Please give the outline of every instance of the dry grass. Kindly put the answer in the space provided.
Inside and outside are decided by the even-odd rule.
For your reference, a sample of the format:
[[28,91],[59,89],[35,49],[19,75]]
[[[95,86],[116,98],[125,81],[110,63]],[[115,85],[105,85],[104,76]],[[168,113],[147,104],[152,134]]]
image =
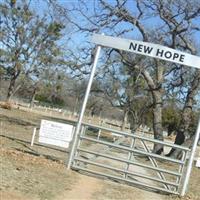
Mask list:
[[[1,140],[0,138],[1,146],[1,174],[2,178],[0,185],[1,200],[21,199],[22,200],[28,199],[32,200],[41,199],[49,199],[47,200],[55,199],[59,196],[64,194],[73,189],[79,179],[79,175],[75,172],[67,170],[64,164],[67,158],[68,153],[64,150],[56,147],[49,146],[43,146],[37,142],[37,136],[36,139],[36,144],[32,147],[30,147],[30,143],[33,129],[35,127],[39,127],[41,119],[45,119],[63,122],[66,120],[62,119],[59,119],[34,113],[27,112],[17,109],[8,110],[0,108],[0,122],[1,120],[0,128]],[[121,184],[103,180],[100,181],[102,186],[101,190],[94,191],[93,198],[94,200],[111,199],[122,199],[126,200],[131,199],[135,199],[139,200],[144,199],[149,199],[156,200],[154,199],[179,200],[199,200],[200,194],[199,188],[200,174],[200,169],[194,167],[191,178],[189,192],[183,199],[176,196],[171,196],[159,195],[140,189]],[[105,132],[105,138],[107,135]]]
[[[21,198],[19,199],[48,199],[50,200],[55,198],[58,194],[62,194],[63,192],[71,189],[76,180],[76,176],[75,173],[66,170],[66,167],[62,164],[48,160],[43,157],[38,157],[30,155],[14,150],[8,150],[2,149],[1,154],[1,167],[2,175],[1,186],[1,190],[4,196],[9,193],[9,194],[13,194],[12,197],[16,194],[20,194]],[[7,197],[3,197],[7,200]]]

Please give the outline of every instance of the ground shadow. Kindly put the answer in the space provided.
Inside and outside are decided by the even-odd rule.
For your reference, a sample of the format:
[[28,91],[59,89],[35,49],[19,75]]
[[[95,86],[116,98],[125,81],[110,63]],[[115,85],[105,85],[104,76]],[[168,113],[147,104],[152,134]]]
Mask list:
[[19,148],[13,148],[16,150],[20,152],[26,153],[27,154],[36,156],[40,157],[41,156],[45,158],[46,159],[53,161],[59,162],[62,160],[54,156],[41,153],[39,153],[31,149],[32,150],[23,150]]
[[[31,141],[28,141],[20,139],[13,137],[2,135],[0,135],[0,137],[3,137],[11,140],[16,142],[17,143],[21,144],[22,145],[28,149],[32,150],[33,151],[34,151],[32,147],[30,146],[30,142]],[[46,146],[42,144],[36,143],[33,144],[36,146],[42,147],[44,148],[51,149],[57,151],[59,151],[65,153],[69,153],[69,150],[68,149],[64,150],[56,148],[50,146]],[[27,145],[25,144],[29,144],[29,145]]]
[[150,192],[152,192],[162,195],[169,195],[170,193],[150,188],[148,186],[144,186],[136,184],[137,183],[132,183],[117,179],[109,177],[107,177],[103,175],[96,174],[88,172],[78,169],[72,167],[73,170],[83,175],[96,178],[103,180],[107,180],[113,182],[120,183],[118,184],[126,185],[137,188],[143,190]]
[[36,126],[39,124],[35,123],[28,121],[17,118],[19,119],[17,119],[13,117],[9,117],[5,115],[0,114],[2,115],[0,115],[0,120],[3,121],[9,122],[12,123],[19,125],[26,126]]
[[[49,160],[58,162],[62,161],[62,160],[52,155],[45,154],[37,151],[30,146],[30,142],[16,138],[3,135],[0,135],[0,137],[3,137],[16,142],[17,143],[23,146],[26,149],[16,148],[18,147],[14,147],[12,148],[16,150],[17,151],[22,152],[27,154],[36,156],[40,157],[40,156],[44,157],[44,158]],[[69,153],[69,151],[67,150],[63,150],[47,146],[45,146],[41,144],[35,144],[33,145],[41,147],[54,150],[59,151],[65,153]]]

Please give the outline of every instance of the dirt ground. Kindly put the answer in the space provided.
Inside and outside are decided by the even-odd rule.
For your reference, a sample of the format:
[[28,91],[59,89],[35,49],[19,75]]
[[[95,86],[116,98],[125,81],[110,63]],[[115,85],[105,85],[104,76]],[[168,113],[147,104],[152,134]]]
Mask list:
[[0,108],[0,137],[1,149],[0,153],[1,157],[0,162],[0,200],[61,200],[71,200],[75,199],[80,200],[101,200],[105,199],[141,200],[145,199],[176,200],[200,200],[200,191],[199,187],[200,179],[200,168],[193,167],[192,175],[190,180],[189,191],[185,197],[181,198],[176,196],[159,194],[122,184],[103,179],[99,179],[94,177],[88,176],[82,174],[71,170],[67,170],[65,163],[68,156],[68,152],[62,148],[51,146],[42,145],[38,143],[37,137],[34,145],[32,148],[30,145],[33,129],[35,127],[39,127],[41,119],[54,120],[64,122],[64,120],[49,116],[17,109],[8,110]]

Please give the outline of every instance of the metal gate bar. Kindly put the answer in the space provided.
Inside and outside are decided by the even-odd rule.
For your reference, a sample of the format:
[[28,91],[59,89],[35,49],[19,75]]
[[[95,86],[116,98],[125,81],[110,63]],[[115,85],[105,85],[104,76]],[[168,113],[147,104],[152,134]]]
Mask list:
[[121,162],[124,162],[129,164],[134,165],[141,167],[145,167],[144,168],[157,171],[169,174],[170,175],[179,176],[179,177],[183,174],[169,170],[164,169],[160,168],[147,165],[133,161],[120,158],[116,158],[116,157],[110,155],[104,154],[97,152],[95,152],[87,150],[81,148],[77,148],[77,151],[80,151],[91,154],[94,154],[98,156],[114,160]]
[[188,147],[177,145],[169,142],[157,140],[152,138],[148,138],[143,136],[138,135],[134,133],[132,133],[132,134],[117,130],[114,130],[110,128],[104,127],[97,125],[87,123],[83,122],[82,125],[87,126],[93,128],[100,129],[105,131],[112,132],[123,136],[139,139],[143,139],[141,140],[147,141],[158,144],[163,144],[163,145],[179,149],[187,151],[191,151]]
[[[158,165],[155,159],[150,156],[147,157],[149,158],[151,162],[154,167],[158,168]],[[143,146],[146,151],[146,152],[150,153],[150,151],[147,146],[143,140],[141,140],[141,142]],[[161,172],[157,172],[157,173],[159,177],[160,178],[166,181],[166,179],[163,173]],[[168,185],[164,184],[164,187],[170,190],[170,187]]]
[[[97,143],[109,145],[109,146],[119,148],[125,150],[129,150],[129,151],[138,153],[139,152],[143,152],[141,153],[147,155],[151,158],[150,160],[152,161],[152,156],[160,159],[166,159],[171,161],[172,162],[177,163],[181,165],[185,163],[184,161],[182,162],[179,160],[166,158],[166,157],[159,156],[151,153],[146,153],[141,151],[130,149],[130,148],[118,145],[114,145],[108,142],[101,141],[84,136],[81,136],[80,139],[83,140],[88,140],[93,142],[97,142]],[[154,166],[154,170],[155,170],[159,173],[159,177],[162,179],[155,179],[148,176],[139,176],[145,178],[146,178],[150,180],[156,180],[157,182],[166,183],[165,185],[169,183],[172,185],[176,185],[178,186],[180,185],[175,183],[173,184],[172,183],[168,181],[166,181],[163,175],[163,173],[161,176],[158,170],[158,166],[155,161],[153,162]],[[106,168],[112,169],[116,171],[125,173],[138,176],[137,175],[133,173],[129,173],[129,171],[125,170],[119,170],[115,168],[106,166],[98,163],[92,162],[87,162],[87,160],[84,161],[87,163],[89,163],[94,165],[99,166]],[[172,191],[170,187],[167,186],[166,188],[168,191]],[[75,158],[75,160],[78,160],[78,158]]]
[[[146,175],[136,173],[128,171],[128,170],[119,169],[114,167],[111,167],[111,166],[99,163],[87,160],[88,159],[76,158],[75,156],[74,160],[75,160],[86,163],[93,165],[94,165],[104,168],[109,169],[115,171],[122,172],[120,173],[125,173],[129,175],[134,175],[138,177],[144,178],[149,180],[156,181],[161,183],[165,183],[169,185],[175,186],[179,186],[179,184],[172,182],[164,180],[163,180],[156,178],[151,177]],[[169,188],[166,189],[170,190]]]
[[[132,137],[131,142],[130,148],[133,149],[135,144],[136,140],[137,139],[133,138]],[[131,159],[133,155],[133,152],[129,152],[128,155],[128,160],[132,160]],[[126,170],[129,170],[129,163],[127,163]],[[125,174],[125,178],[127,178],[127,174]]]
[[[176,182],[179,183],[180,183],[183,173],[183,172],[185,165],[180,165],[179,168],[178,172],[182,174],[179,178],[178,176]],[[187,154],[187,152],[183,151],[182,154],[182,158],[181,159],[182,161],[186,160]]]
[[157,187],[155,186],[151,186],[147,184],[140,182],[132,180],[127,180],[126,178],[114,176],[115,175],[111,175],[104,173],[100,172],[102,173],[96,171],[81,167],[77,166],[72,166],[72,169],[85,171],[91,173],[91,174],[95,174],[101,176],[108,177],[106,178],[111,178],[116,180],[120,180],[125,182],[130,183],[141,186],[144,186],[148,188],[153,189],[157,191],[157,190],[168,193],[173,194],[177,194],[177,195],[180,193],[173,191],[162,188]]
[[[169,193],[176,194],[180,194],[180,190],[182,189],[182,183],[183,179],[184,167],[186,163],[186,156],[187,152],[190,152],[190,149],[186,147],[172,144],[173,143],[161,141],[134,134],[132,134],[96,125],[92,125],[88,123],[81,123],[82,128],[76,142],[75,148],[75,152],[73,157],[72,168],[78,170],[82,170],[87,172],[105,177],[114,179],[120,181],[124,181],[128,183],[135,184],[157,190]],[[174,148],[181,149],[183,153],[182,159],[176,159],[155,154],[150,151],[145,142],[162,144],[166,146]],[[98,137],[92,135],[84,134],[86,127],[89,127],[101,130],[102,131],[110,132],[118,134],[122,136],[119,140],[114,142],[106,140],[106,141],[98,135]],[[129,170],[129,165],[138,166],[147,169],[155,171],[158,175],[159,179],[150,175],[142,174]],[[157,159],[161,161],[167,161],[179,166],[179,168],[175,171],[162,168],[159,167],[156,161]],[[98,162],[98,157],[109,159],[111,161],[118,161],[125,165],[126,162],[126,167],[120,168],[112,166],[111,165]],[[93,144],[98,144],[102,145],[102,151],[96,152],[83,145],[83,141],[87,141]],[[124,159],[125,158],[119,158],[112,155],[107,154],[109,150],[113,150],[115,149],[121,151],[122,155],[127,151],[128,153],[128,157]],[[130,159],[134,156],[144,157],[147,156],[152,164],[152,166]],[[143,150],[134,148],[134,142],[137,138],[141,142],[143,146]],[[164,174],[176,177],[176,181],[167,180]],[[142,179],[140,180],[146,179],[152,181],[152,183],[144,183],[143,181],[137,180],[137,177]],[[132,142],[131,142],[130,146],[125,145],[125,140],[130,138]],[[94,155],[91,159],[87,160],[87,154]],[[89,169],[93,166],[96,166],[98,170]],[[86,157],[81,152],[86,153]],[[101,171],[105,168],[104,172]],[[118,176],[115,174],[118,173]]]
[[185,161],[183,161],[171,158],[158,155],[153,153],[149,153],[142,151],[134,149],[132,149],[128,147],[112,144],[108,142],[102,141],[95,139],[84,136],[80,136],[80,139],[89,140],[87,141],[95,142],[101,144],[107,145],[111,147],[119,148],[120,149],[125,150],[136,153],[144,155],[149,156],[160,159],[176,163],[184,165],[185,163]]

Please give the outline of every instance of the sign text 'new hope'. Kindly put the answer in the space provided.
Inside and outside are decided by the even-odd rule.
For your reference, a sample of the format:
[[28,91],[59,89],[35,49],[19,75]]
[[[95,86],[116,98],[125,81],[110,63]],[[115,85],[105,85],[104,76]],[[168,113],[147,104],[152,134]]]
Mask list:
[[97,34],[93,34],[92,41],[93,42],[99,45],[113,48],[127,51],[156,58],[176,63],[186,65],[192,67],[199,68],[200,70],[200,57],[196,56],[186,53],[170,48],[161,45],[150,43],[139,41],[125,39],[108,36]]

